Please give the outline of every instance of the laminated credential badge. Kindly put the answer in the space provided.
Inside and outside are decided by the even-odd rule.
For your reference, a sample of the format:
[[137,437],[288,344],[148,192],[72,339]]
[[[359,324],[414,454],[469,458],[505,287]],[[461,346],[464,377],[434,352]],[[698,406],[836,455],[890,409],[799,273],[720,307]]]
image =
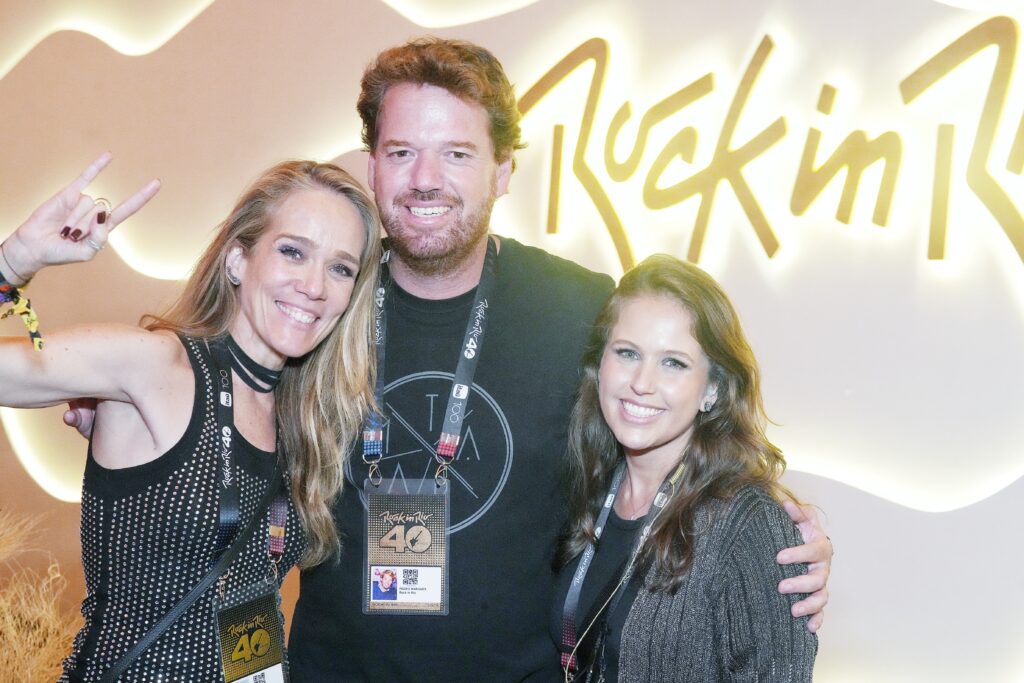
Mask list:
[[279,614],[277,584],[269,581],[249,587],[233,598],[214,602],[224,677],[225,683],[287,683],[288,679],[283,667],[284,636]]
[[367,530],[364,554],[363,611],[367,614],[421,614],[448,615],[448,536],[450,488],[447,479],[382,479],[376,486],[368,479],[363,483],[367,504]]

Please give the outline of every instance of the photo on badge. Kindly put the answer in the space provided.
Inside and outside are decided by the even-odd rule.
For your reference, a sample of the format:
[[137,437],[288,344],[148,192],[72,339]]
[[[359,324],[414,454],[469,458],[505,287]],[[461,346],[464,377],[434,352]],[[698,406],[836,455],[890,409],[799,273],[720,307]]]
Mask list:
[[394,568],[373,567],[373,582],[371,600],[376,601],[393,601],[397,599],[398,590],[397,574]]

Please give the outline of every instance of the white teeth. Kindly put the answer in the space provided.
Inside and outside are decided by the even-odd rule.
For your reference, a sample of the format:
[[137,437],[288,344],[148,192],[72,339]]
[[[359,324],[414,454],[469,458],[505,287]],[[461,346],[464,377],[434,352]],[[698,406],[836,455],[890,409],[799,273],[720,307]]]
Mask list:
[[447,206],[437,206],[435,207],[409,207],[410,212],[417,217],[430,217],[442,215],[450,211],[451,207]]
[[631,416],[639,418],[650,418],[665,411],[662,409],[651,408],[637,405],[629,402],[623,401],[622,404],[625,411]]
[[278,308],[292,319],[302,324],[311,324],[316,320],[316,316],[313,315],[299,309],[287,305],[277,301]]

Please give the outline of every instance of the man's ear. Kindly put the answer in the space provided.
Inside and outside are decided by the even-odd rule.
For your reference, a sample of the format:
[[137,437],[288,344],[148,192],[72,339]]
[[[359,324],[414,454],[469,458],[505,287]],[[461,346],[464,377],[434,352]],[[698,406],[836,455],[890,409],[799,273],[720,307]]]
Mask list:
[[375,168],[376,160],[373,152],[369,153],[367,165],[367,183],[370,190],[376,194],[375,181]]
[[508,159],[499,163],[496,174],[495,189],[496,187],[496,197],[500,197],[507,193],[513,169],[513,159],[510,153]]

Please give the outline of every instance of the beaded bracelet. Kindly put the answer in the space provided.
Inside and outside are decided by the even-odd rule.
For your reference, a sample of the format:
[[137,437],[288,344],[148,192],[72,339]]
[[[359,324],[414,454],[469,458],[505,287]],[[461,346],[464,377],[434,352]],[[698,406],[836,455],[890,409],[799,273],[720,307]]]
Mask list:
[[38,318],[31,306],[31,301],[24,297],[18,288],[10,283],[0,273],[0,304],[9,303],[13,305],[12,309],[5,312],[0,316],[0,321],[12,314],[20,316],[27,329],[34,348],[38,351],[43,348],[43,340],[39,330]]

